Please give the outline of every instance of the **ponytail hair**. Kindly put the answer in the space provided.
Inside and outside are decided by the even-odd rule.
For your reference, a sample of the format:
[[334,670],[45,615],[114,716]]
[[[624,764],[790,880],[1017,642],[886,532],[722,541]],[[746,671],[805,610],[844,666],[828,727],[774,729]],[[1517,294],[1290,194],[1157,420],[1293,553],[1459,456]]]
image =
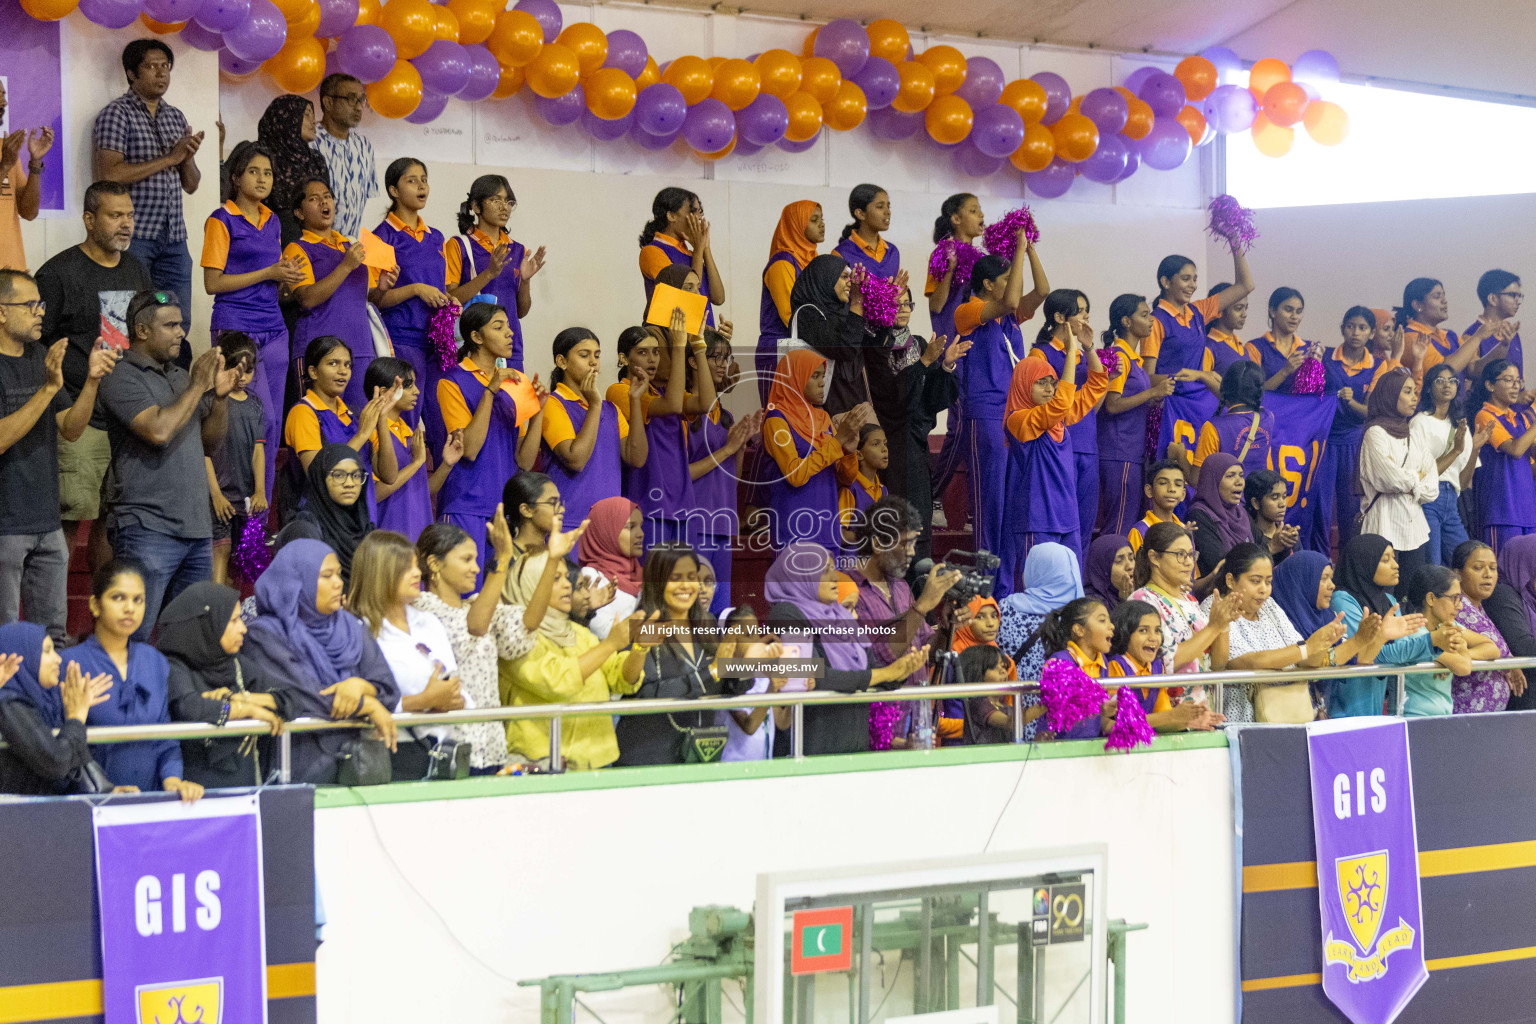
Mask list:
[[848,203],[849,215],[854,218],[841,232],[841,239],[848,239],[858,225],[857,213],[865,210],[880,194],[887,194],[885,190],[877,185],[866,183],[860,183],[850,192]]
[[[568,327],[557,334],[552,345],[552,358],[567,356],[571,349],[584,340],[601,341],[595,333],[584,327]],[[565,380],[565,370],[556,363],[551,373],[548,387],[551,392]]]
[[1142,543],[1136,553],[1133,574],[1133,589],[1145,588],[1150,582],[1152,577],[1150,558],[1151,553],[1163,554],[1179,537],[1191,537],[1190,531],[1178,523],[1172,522],[1160,522],[1152,526],[1147,530]]
[[464,308],[459,319],[459,331],[462,341],[457,353],[460,360],[469,356],[479,347],[479,343],[473,339],[473,335],[484,328],[499,313],[506,314],[506,308],[498,304],[483,302],[474,302]]
[[1067,645],[1073,638],[1072,634],[1074,627],[1084,625],[1095,608],[1104,607],[1104,602],[1096,597],[1087,596],[1075,599],[1064,606],[1047,614],[1039,629],[1044,651],[1047,656],[1067,649]]
[[1044,321],[1035,341],[1036,345],[1048,342],[1053,338],[1057,325],[1054,318],[1059,314],[1067,321],[1078,314],[1079,302],[1087,303],[1087,296],[1081,290],[1064,288],[1054,290],[1048,295],[1042,307]]
[[985,283],[1008,273],[1011,266],[1010,262],[999,255],[989,254],[979,258],[974,264],[968,284],[973,295],[979,295]]
[[1444,596],[1448,590],[1458,582],[1458,576],[1452,569],[1436,564],[1427,564],[1419,567],[1408,580],[1403,602],[1404,611],[1408,613],[1423,613],[1428,597],[1432,594],[1438,597]]
[[650,221],[646,223],[639,238],[639,246],[643,248],[652,243],[656,234],[666,227],[668,216],[688,208],[699,201],[697,196],[694,192],[678,187],[667,187],[660,190],[653,199]]
[[959,213],[967,201],[977,198],[972,193],[958,193],[948,197],[942,204],[940,213],[936,219],[933,234],[933,240],[936,245],[954,236],[954,227],[952,221],[952,217]]
[[1225,557],[1223,568],[1215,583],[1217,591],[1224,596],[1231,592],[1230,578],[1240,578],[1261,561],[1273,562],[1273,555],[1267,550],[1254,542],[1243,542],[1232,547]]
[[431,590],[434,573],[430,566],[430,559],[436,558],[440,561],[446,558],[449,553],[465,541],[471,539],[469,534],[461,528],[451,523],[431,523],[419,535],[415,546],[418,559],[418,566],[421,572],[423,589]]
[[1259,365],[1245,358],[1232,363],[1223,374],[1220,389],[1220,403],[1219,412],[1225,412],[1237,405],[1247,405],[1256,412],[1261,408],[1264,392],[1264,374]]
[[1146,616],[1158,617],[1158,611],[1150,604],[1140,600],[1128,600],[1121,603],[1111,614],[1114,631],[1111,643],[1110,657],[1127,655],[1130,640]]
[[1466,407],[1479,412],[1490,397],[1490,385],[1507,369],[1514,364],[1509,359],[1501,358],[1485,364],[1478,379],[1473,385]]
[[472,183],[466,199],[461,203],[457,216],[459,234],[467,234],[472,231],[477,221],[478,211],[485,201],[493,197],[500,191],[505,190],[512,207],[516,207],[517,200],[509,181],[505,176],[497,174],[487,174],[476,178]]
[[1139,307],[1146,302],[1145,297],[1130,293],[1118,295],[1112,302],[1109,311],[1110,326],[1101,334],[1101,347],[1110,349],[1118,338],[1129,338],[1121,322],[1134,315]]
[[[421,161],[415,158],[406,156],[398,158],[390,163],[384,174],[384,181],[386,188],[386,194],[390,199],[391,203],[389,212],[393,213],[398,209],[399,203],[398,198],[394,196],[389,196],[389,190],[398,186],[399,181],[409,170],[413,166],[420,166],[425,174],[427,170],[426,165]],[[461,232],[469,230],[461,228]],[[510,187],[508,191],[510,196]]]
[[[637,345],[653,337],[647,326],[637,325],[625,329],[619,336],[616,343],[617,354],[622,358],[627,359],[632,349]],[[617,378],[621,380],[628,378],[628,366],[620,364]]]
[[1443,283],[1436,279],[1422,277],[1411,280],[1404,288],[1402,305],[1394,309],[1395,321],[1399,327],[1406,328],[1409,322],[1415,315],[1413,304],[1422,301],[1437,287],[1443,287]]

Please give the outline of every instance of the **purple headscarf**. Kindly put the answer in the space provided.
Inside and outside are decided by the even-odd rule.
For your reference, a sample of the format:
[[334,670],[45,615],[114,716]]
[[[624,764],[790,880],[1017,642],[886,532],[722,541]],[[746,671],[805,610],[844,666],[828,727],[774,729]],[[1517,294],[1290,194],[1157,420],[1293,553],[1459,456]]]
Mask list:
[[1253,526],[1241,502],[1241,495],[1236,503],[1228,504],[1222,500],[1220,492],[1221,480],[1230,468],[1240,464],[1235,457],[1227,453],[1217,452],[1208,456],[1200,468],[1199,479],[1189,511],[1202,510],[1215,525],[1226,551],[1238,544],[1253,541]]
[[[764,597],[771,603],[785,603],[793,606],[812,624],[809,631],[785,630],[779,622],[772,623],[788,642],[810,644],[814,634],[821,634],[828,667],[835,670],[856,671],[868,668],[867,643],[857,639],[857,619],[838,602],[823,603],[818,596],[822,575],[830,557],[826,548],[812,542],[798,541],[783,548],[765,575]],[[825,631],[837,627],[840,633],[834,637]]]
[[1536,579],[1536,535],[1526,535],[1507,540],[1496,555],[1500,580],[1515,588],[1520,595],[1527,619],[1536,631],[1536,594],[1533,590],[1533,583]]
[[252,625],[282,638],[313,670],[320,690],[357,674],[363,650],[364,625],[345,609],[324,616],[317,611],[315,600],[322,563],[336,552],[319,540],[300,539],[290,542],[279,551],[268,568],[257,581],[255,588],[258,616]]
[[[47,633],[41,625],[18,621],[0,626],[0,655],[22,654],[22,662],[16,674],[0,689],[0,701],[14,700],[30,705],[48,728],[58,729],[64,722],[63,705],[59,686],[45,687],[40,683],[40,664]],[[61,663],[60,674],[64,671]]]
[[1110,579],[1115,558],[1119,551],[1130,547],[1128,538],[1124,535],[1102,535],[1094,539],[1087,552],[1084,592],[1102,600],[1111,613],[1121,602],[1121,595]]

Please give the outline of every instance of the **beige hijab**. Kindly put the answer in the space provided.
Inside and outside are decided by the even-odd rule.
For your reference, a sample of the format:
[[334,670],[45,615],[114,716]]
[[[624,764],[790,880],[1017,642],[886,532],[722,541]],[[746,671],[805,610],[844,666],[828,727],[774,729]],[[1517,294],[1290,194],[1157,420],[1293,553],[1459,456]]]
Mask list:
[[[524,608],[528,607],[549,559],[547,549],[536,554],[516,557],[504,586],[502,597],[504,601]],[[567,648],[573,646],[577,636],[575,628],[567,612],[559,611],[551,605],[547,609],[537,631],[558,647]]]

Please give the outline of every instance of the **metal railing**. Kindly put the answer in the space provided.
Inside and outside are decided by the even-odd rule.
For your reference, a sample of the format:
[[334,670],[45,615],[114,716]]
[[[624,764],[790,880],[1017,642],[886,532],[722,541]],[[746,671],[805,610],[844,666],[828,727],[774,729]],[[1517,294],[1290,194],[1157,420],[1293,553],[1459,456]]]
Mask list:
[[[543,704],[430,713],[400,713],[393,716],[399,729],[525,720],[549,720],[550,772],[563,772],[562,717],[621,716],[790,706],[792,710],[792,759],[804,759],[804,709],[819,705],[862,704],[986,696],[1015,696],[1039,687],[1037,681],[1020,682],[932,685],[852,692],[816,691],[785,691],[730,697],[639,699],[570,704]],[[1178,688],[1198,685],[1214,688],[1214,708],[1220,709],[1225,685],[1276,685],[1308,681],[1395,676],[1397,715],[1403,715],[1408,675],[1449,674],[1448,670],[1433,662],[1404,666],[1344,666],[1313,669],[1262,670],[1184,673],[1102,680],[1111,685],[1131,685],[1141,688]],[[269,725],[246,719],[219,725],[177,723],[88,728],[89,744],[164,740],[227,738],[269,735]],[[298,734],[374,728],[362,719],[333,720],[306,718],[287,722],[277,738],[279,781],[291,782],[291,736]],[[1536,656],[1473,663],[1473,672],[1536,668]],[[1015,700],[1012,707],[1013,743],[1024,742],[1023,702]]]

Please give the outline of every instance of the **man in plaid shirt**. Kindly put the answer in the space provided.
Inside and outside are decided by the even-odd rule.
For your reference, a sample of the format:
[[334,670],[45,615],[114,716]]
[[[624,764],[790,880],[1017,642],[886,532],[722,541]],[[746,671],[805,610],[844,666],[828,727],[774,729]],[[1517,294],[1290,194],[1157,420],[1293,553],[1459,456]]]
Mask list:
[[[181,193],[195,193],[201,178],[194,159],[205,133],[193,133],[182,111],[162,99],[169,87],[174,58],[169,46],[157,39],[140,39],[129,43],[121,53],[129,90],[101,110],[96,119],[93,133],[95,178],[129,184],[134,212],[134,233],[129,250],[149,271],[157,289],[174,292],[181,301],[183,331],[190,331],[192,261],[189,253]],[[183,346],[178,361],[184,368],[189,364],[190,346]]]

